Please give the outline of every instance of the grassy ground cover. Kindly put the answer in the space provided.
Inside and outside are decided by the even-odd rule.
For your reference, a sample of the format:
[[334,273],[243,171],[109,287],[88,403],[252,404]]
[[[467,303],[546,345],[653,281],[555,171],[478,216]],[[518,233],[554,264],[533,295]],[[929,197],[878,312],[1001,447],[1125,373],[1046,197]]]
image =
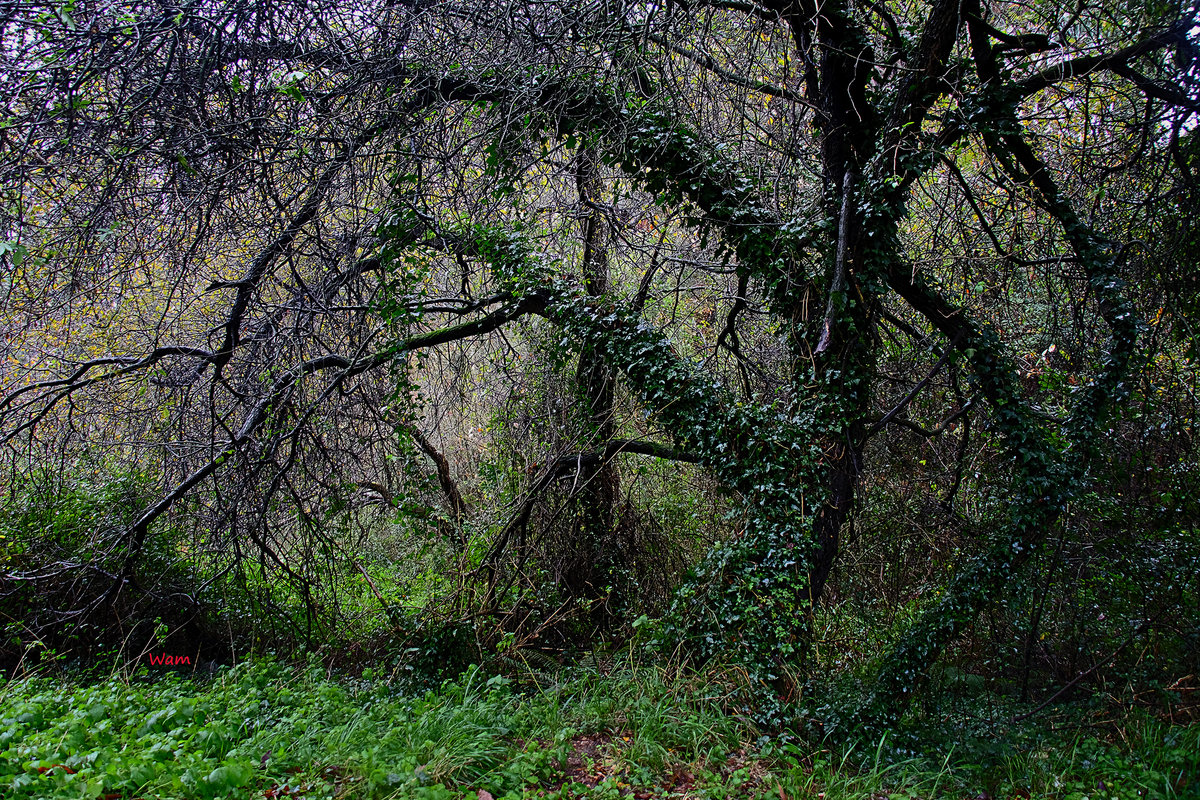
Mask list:
[[259,659],[202,678],[180,673],[117,674],[101,680],[42,676],[8,682],[0,697],[0,795],[6,798],[463,798],[781,798],[1047,798],[1083,800],[1196,796],[1200,726],[1170,726],[1148,717],[1128,722],[1116,732],[1027,734],[985,756],[968,741],[918,753],[885,740],[871,747],[834,752],[799,739],[764,735],[736,713],[728,682],[718,673],[692,674],[648,668],[579,669],[515,681],[474,668],[432,690],[415,691],[369,669],[358,676],[335,676],[314,661],[305,668]]

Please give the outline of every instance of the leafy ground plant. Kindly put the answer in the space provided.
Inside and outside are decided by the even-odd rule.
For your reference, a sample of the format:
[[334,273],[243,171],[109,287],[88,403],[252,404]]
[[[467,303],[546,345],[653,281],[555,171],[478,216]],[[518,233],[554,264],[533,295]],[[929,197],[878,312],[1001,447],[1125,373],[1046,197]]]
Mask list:
[[0,694],[0,795],[6,798],[189,798],[457,798],[512,800],[519,798],[825,798],[1043,797],[1061,800],[1187,797],[1194,787],[1200,729],[1143,722],[1120,747],[1092,739],[1043,746],[1001,761],[986,770],[955,756],[902,755],[885,740],[874,747],[832,752],[798,742],[764,737],[729,704],[727,676],[640,667],[575,669],[522,684],[472,668],[433,691],[409,692],[369,669],[356,677],[335,677],[314,661],[306,669],[258,660],[222,670],[207,680],[172,674],[86,683],[43,677],[11,681]]

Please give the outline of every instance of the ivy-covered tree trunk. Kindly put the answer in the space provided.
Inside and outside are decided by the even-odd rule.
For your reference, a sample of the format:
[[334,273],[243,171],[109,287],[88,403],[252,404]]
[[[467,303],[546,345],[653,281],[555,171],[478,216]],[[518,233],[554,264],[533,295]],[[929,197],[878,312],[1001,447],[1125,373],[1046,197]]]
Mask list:
[[[627,599],[613,594],[622,580],[622,545],[618,531],[617,505],[620,497],[619,473],[610,458],[579,460],[573,478],[574,506],[563,586],[569,596],[598,604],[589,616],[597,624],[604,625],[612,613]],[[599,173],[596,152],[592,147],[583,147],[575,157],[575,172],[583,250],[581,261],[582,284],[587,295],[593,298],[602,298],[608,289],[608,223],[601,205],[603,185]],[[584,348],[578,358],[576,374],[577,403],[581,404],[581,416],[589,427],[584,436],[593,449],[602,453],[615,434],[614,415],[614,376],[602,357],[592,348]]]
[[1131,302],[1125,297],[1111,246],[1080,218],[1056,184],[1050,167],[1036,154],[1022,130],[1015,108],[1024,87],[1011,81],[998,64],[993,37],[1005,36],[984,22],[978,0],[962,5],[963,21],[968,24],[974,65],[980,81],[978,129],[989,150],[1015,181],[1033,186],[1037,204],[1060,226],[1097,300],[1098,310],[1110,333],[1105,355],[1088,385],[1078,391],[1061,432],[1053,431],[1021,391],[1014,366],[995,332],[981,325],[914,272],[897,263],[888,276],[890,286],[962,352],[974,370],[974,383],[993,408],[993,417],[1014,467],[1007,523],[951,581],[939,602],[921,614],[901,639],[882,657],[872,690],[847,715],[830,715],[856,730],[877,730],[892,723],[904,712],[945,648],[973,623],[980,612],[1003,597],[1007,586],[1054,530],[1069,501],[1086,484],[1101,425],[1113,403],[1126,393],[1125,383],[1132,364],[1140,326]]

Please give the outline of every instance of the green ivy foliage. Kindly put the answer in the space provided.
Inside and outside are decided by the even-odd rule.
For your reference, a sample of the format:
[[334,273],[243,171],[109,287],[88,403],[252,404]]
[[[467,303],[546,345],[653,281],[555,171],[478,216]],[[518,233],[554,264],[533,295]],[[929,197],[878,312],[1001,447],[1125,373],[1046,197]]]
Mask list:
[[[1107,357],[1093,381],[1077,394],[1063,429],[1050,430],[1025,399],[1003,339],[946,299],[948,295],[901,259],[896,227],[906,211],[908,186],[933,163],[936,148],[873,157],[864,176],[849,175],[843,192],[855,192],[851,210],[863,239],[854,268],[860,294],[832,298],[841,345],[806,367],[796,358],[791,402],[768,405],[741,404],[677,356],[665,340],[631,313],[607,301],[590,298],[530,255],[517,232],[477,227],[461,234],[478,257],[488,262],[514,305],[550,318],[583,348],[597,353],[622,373],[683,449],[693,454],[746,503],[744,531],[716,548],[681,586],[674,610],[660,626],[665,642],[684,642],[703,659],[735,651],[757,685],[768,688],[803,660],[810,571],[817,544],[814,527],[829,500],[830,450],[855,444],[874,381],[873,349],[863,340],[882,297],[894,290],[944,334],[970,366],[972,387],[986,400],[1012,466],[1010,515],[978,558],[958,572],[940,601],[921,616],[884,660],[856,709],[829,709],[834,727],[865,730],[888,723],[918,688],[943,649],[995,598],[1052,529],[1085,476],[1101,418],[1123,392],[1139,325],[1122,292],[1110,248],[1075,216],[1052,184],[1038,185],[1045,206],[1063,225],[1098,297],[1113,336]],[[538,90],[555,94],[558,113],[544,124],[561,135],[599,134],[611,163],[670,204],[696,207],[695,225],[717,234],[723,249],[741,273],[763,285],[772,314],[788,322],[788,338],[795,357],[805,353],[813,338],[796,313],[809,284],[826,285],[837,241],[832,196],[790,218],[768,209],[754,186],[720,150],[707,148],[698,133],[642,103],[618,108],[597,95],[545,81]],[[962,123],[1023,153],[1010,101],[982,92],[987,113],[967,113]]]

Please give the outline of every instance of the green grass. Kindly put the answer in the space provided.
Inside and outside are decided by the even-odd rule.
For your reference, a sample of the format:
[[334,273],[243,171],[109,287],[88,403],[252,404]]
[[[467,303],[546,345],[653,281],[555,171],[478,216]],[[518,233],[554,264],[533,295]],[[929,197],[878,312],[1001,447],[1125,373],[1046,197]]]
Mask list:
[[305,669],[261,660],[219,671],[208,681],[170,674],[119,676],[88,683],[42,677],[10,682],[0,693],[0,796],[7,798],[278,798],[479,798],[481,789],[496,798],[741,797],[857,799],[1046,797],[1061,800],[1187,797],[1194,789],[1200,727],[1170,727],[1147,718],[1126,727],[1120,746],[1092,738],[1052,738],[984,763],[947,745],[944,753],[906,754],[887,741],[839,752],[764,736],[732,711],[731,683],[718,673],[697,674],[629,666],[606,675],[576,668],[520,685],[474,668],[431,692],[404,692],[385,676],[332,677],[315,662]]

